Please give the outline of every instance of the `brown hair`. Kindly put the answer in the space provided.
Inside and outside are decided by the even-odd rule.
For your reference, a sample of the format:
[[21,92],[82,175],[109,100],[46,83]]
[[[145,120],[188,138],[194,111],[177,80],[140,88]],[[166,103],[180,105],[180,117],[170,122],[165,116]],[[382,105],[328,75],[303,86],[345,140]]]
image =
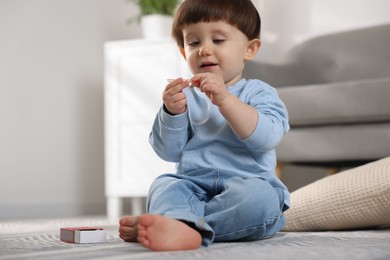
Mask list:
[[176,13],[173,24],[172,35],[179,47],[184,48],[183,29],[186,25],[202,22],[211,22],[222,21],[234,26],[247,36],[249,40],[255,39],[260,37],[261,20],[259,14],[256,9],[251,0],[185,0],[179,7]]

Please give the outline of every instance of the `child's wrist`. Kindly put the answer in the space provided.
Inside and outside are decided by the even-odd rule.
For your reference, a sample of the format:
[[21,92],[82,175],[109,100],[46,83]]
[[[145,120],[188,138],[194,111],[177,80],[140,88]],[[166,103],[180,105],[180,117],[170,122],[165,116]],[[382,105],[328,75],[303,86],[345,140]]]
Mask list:
[[175,116],[176,114],[171,113],[168,109],[164,103],[163,106],[163,111],[168,114],[172,116]]

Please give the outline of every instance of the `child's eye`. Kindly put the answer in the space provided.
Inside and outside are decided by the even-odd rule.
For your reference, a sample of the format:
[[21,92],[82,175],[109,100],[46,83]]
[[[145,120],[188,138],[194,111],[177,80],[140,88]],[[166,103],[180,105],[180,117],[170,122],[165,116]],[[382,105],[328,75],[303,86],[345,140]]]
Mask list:
[[193,47],[198,46],[200,42],[198,41],[192,41],[187,44],[191,47]]
[[222,39],[215,39],[212,41],[216,44],[221,44],[226,40]]

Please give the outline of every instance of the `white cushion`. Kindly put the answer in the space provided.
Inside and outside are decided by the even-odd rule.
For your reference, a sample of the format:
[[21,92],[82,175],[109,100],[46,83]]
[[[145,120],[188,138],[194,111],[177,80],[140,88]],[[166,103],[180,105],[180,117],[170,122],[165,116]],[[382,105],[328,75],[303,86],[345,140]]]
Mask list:
[[375,228],[390,225],[390,156],[383,159],[324,178],[299,189],[291,193],[291,208],[285,212],[287,223],[282,231],[306,231],[337,230],[371,228]]

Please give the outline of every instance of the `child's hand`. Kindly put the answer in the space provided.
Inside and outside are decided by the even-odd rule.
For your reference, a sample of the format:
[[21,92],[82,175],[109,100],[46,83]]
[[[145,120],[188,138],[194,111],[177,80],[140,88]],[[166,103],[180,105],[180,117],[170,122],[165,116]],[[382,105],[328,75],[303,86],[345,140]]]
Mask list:
[[186,112],[186,103],[187,105],[186,95],[181,91],[190,84],[189,83],[189,82],[180,78],[178,78],[168,83],[168,84],[163,92],[163,101],[166,108],[170,114],[175,115],[180,114]]
[[223,78],[216,74],[212,73],[200,73],[191,78],[191,81],[194,86],[199,88],[201,91],[207,95],[213,104],[219,106],[225,99],[229,94],[229,93],[226,88]]

